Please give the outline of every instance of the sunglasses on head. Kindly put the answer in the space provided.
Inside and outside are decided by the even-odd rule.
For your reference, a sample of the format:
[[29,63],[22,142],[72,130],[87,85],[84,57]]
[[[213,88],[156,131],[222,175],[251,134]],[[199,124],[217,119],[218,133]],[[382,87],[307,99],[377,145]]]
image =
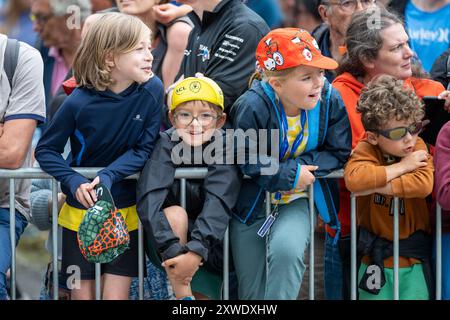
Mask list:
[[408,131],[411,135],[414,135],[419,134],[422,130],[429,122],[429,120],[426,120],[414,123],[407,127],[399,127],[387,130],[369,130],[367,131],[372,131],[385,137],[391,140],[398,140],[403,138],[407,135]]

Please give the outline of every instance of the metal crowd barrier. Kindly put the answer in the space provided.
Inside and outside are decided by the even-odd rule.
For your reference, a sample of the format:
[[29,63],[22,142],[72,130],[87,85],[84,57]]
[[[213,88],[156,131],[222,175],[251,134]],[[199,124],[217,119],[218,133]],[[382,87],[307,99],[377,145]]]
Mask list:
[[[10,182],[10,233],[12,258],[11,269],[11,299],[16,300],[16,256],[15,251],[16,247],[15,238],[15,179],[52,179],[52,198],[57,200],[58,184],[54,178],[38,168],[24,168],[15,170],[0,169],[0,178],[8,178]],[[351,198],[351,300],[357,300],[357,241],[356,208],[356,198],[352,193]],[[308,189],[310,221],[309,272],[309,299],[314,301],[314,234],[315,226],[314,197],[312,185]],[[393,238],[394,276],[394,300],[399,300],[399,199],[394,197],[394,234]],[[441,300],[442,264],[442,248],[441,244],[442,234],[441,207],[437,204],[436,213],[436,300]],[[181,168],[176,170],[175,179],[180,179],[181,185],[181,206],[186,207],[186,179],[201,179],[206,176],[207,168]],[[223,292],[223,300],[229,300],[229,231],[227,228],[224,239]],[[53,270],[57,269],[58,263],[57,259],[58,255],[58,223],[57,201],[52,201],[52,229],[53,239],[52,254]],[[141,223],[139,222],[138,234],[139,248],[138,252],[139,270],[139,288],[138,293],[139,299],[143,300],[144,263],[143,232]],[[97,300],[101,300],[101,280],[100,263],[95,265],[95,296]],[[77,172],[88,178],[94,178],[101,168],[74,168]],[[53,272],[53,299],[58,301],[58,272]],[[344,173],[341,169],[321,178],[342,178]],[[270,193],[266,192],[266,215],[270,214]],[[139,179],[139,173],[126,178],[129,179]]]

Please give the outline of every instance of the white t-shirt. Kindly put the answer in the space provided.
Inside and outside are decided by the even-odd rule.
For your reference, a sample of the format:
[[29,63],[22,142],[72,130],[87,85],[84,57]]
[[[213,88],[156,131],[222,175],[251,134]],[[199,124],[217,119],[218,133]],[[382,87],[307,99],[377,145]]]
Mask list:
[[[0,122],[3,123],[7,121],[18,119],[34,119],[38,121],[45,121],[45,95],[43,81],[43,62],[40,53],[26,43],[20,42],[19,56],[17,66],[14,75],[11,88],[6,74],[4,70],[4,55],[6,47],[7,39],[6,35],[0,34]],[[15,179],[15,208],[29,220],[30,218],[30,212],[29,197],[31,180],[25,179]],[[5,208],[9,208],[9,179],[0,179],[0,207]],[[22,167],[31,167],[31,146],[28,151]]]

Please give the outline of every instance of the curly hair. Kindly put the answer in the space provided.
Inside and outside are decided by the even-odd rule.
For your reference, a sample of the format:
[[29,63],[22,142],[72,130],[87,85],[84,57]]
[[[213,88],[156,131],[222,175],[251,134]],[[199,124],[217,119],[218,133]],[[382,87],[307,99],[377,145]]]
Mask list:
[[361,120],[366,131],[384,129],[387,122],[391,119],[396,119],[397,121],[408,120],[421,121],[424,115],[423,103],[412,90],[404,86],[402,81],[388,75],[381,75],[373,79],[362,91],[356,108],[357,112],[361,113]]

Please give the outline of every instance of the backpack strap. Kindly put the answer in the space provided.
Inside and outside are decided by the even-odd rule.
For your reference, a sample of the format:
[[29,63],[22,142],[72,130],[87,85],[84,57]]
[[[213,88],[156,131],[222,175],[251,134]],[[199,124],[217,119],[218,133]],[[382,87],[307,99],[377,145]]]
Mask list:
[[5,52],[4,57],[4,69],[6,73],[10,86],[11,89],[12,87],[14,74],[17,66],[20,46],[19,41],[18,41],[14,39],[7,39],[7,43]]

